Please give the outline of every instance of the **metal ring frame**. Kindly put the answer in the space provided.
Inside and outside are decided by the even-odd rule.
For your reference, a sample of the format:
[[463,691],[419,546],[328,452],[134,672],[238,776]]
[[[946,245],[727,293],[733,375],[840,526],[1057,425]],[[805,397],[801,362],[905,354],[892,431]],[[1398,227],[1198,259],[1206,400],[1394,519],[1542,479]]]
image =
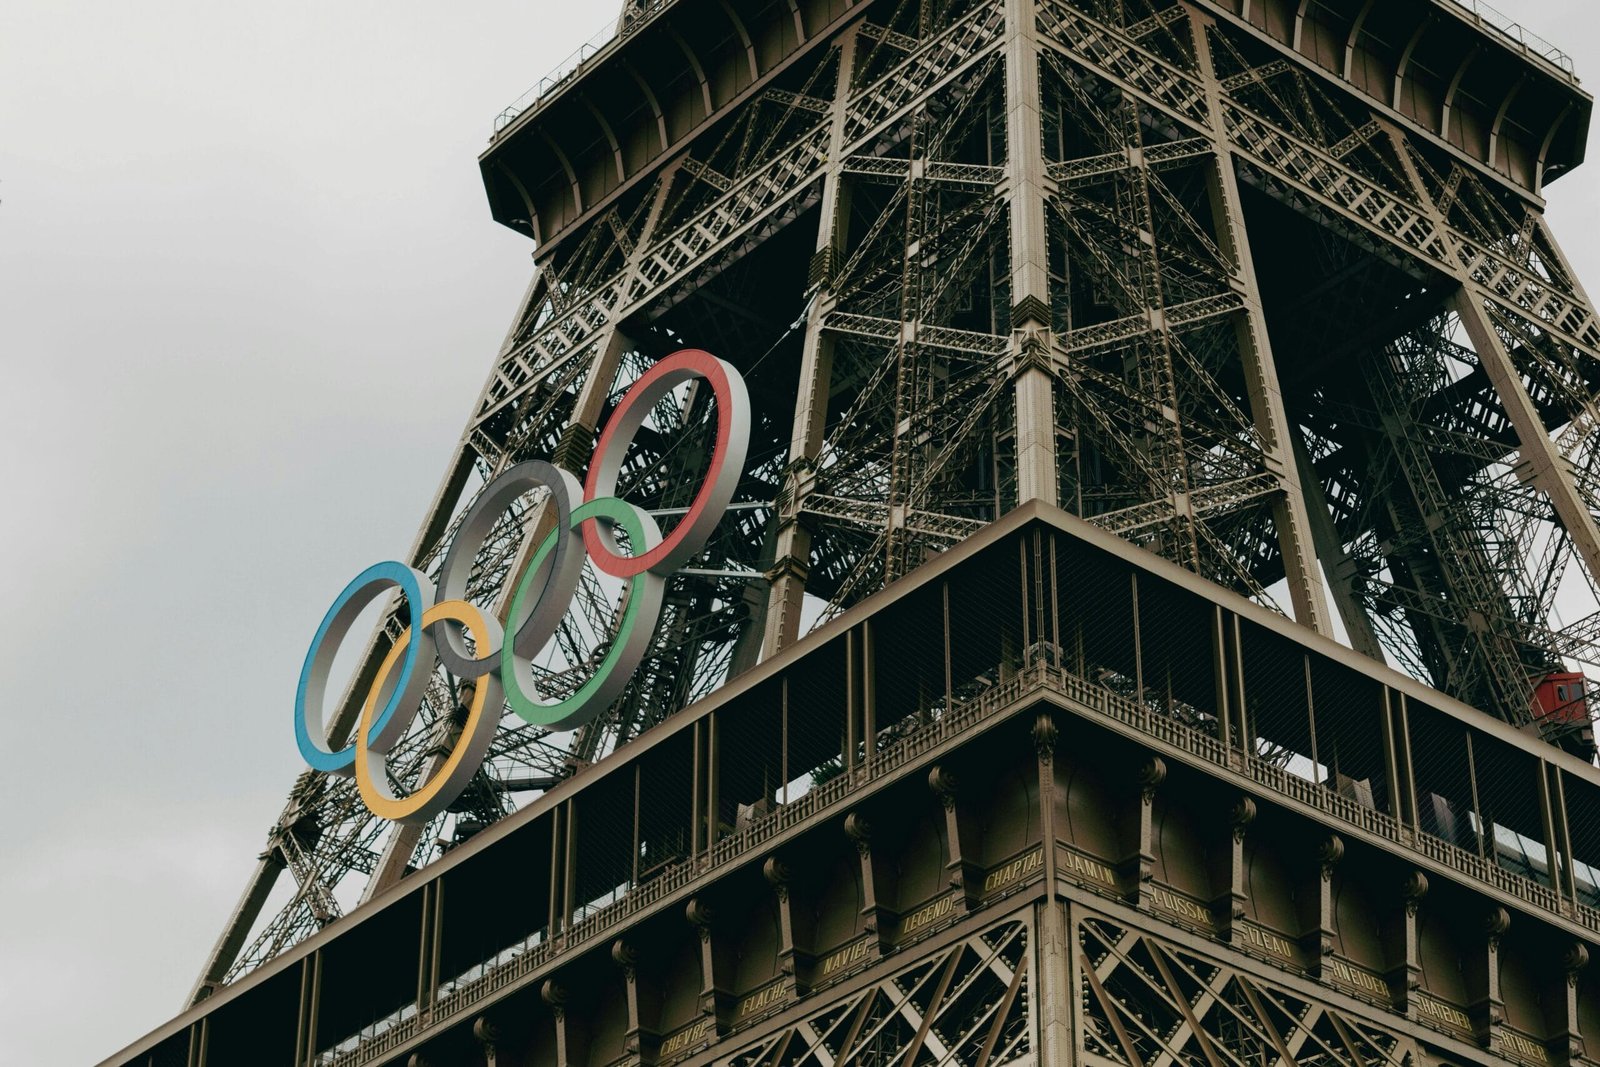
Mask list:
[[[446,809],[467,785],[489,751],[504,703],[529,723],[563,731],[591,721],[619,696],[646,653],[661,610],[666,578],[701,551],[730,503],[744,466],[750,429],[749,399],[743,380],[733,366],[700,350],[683,350],[657,363],[627,391],[601,435],[583,490],[574,475],[543,460],[518,463],[489,484],[463,518],[441,565],[437,590],[422,572],[396,561],[373,564],[347,586],[327,612],[308,650],[297,687],[294,717],[297,745],[309,765],[318,771],[355,776],[364,802],[376,816],[407,823],[424,823]],[[653,408],[677,386],[698,379],[714,390],[718,437],[708,471],[688,512],[665,539],[652,516],[614,495],[623,462],[636,434]],[[596,672],[570,696],[547,700],[538,691],[533,660],[556,633],[578,590],[586,556],[604,573],[628,581],[620,623]],[[334,659],[359,614],[386,590],[399,588],[413,620],[379,664],[352,741],[336,751],[328,744],[324,716],[328,678]],[[556,527],[542,540],[512,597],[505,627],[464,598],[474,558],[507,508],[524,494],[541,488],[557,511]],[[392,790],[387,759],[413,721],[435,664],[475,686],[464,727],[442,766],[404,798]],[[612,533],[618,525],[626,532],[633,555],[623,554]],[[469,651],[463,634],[471,634],[478,656]]]

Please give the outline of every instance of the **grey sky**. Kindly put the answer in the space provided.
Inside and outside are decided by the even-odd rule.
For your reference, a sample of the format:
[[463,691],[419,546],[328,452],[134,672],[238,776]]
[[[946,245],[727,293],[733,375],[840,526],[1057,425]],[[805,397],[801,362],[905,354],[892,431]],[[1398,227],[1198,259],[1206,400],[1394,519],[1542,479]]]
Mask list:
[[[531,244],[490,222],[474,164],[495,113],[601,26],[615,4],[290,2],[261,5],[171,0],[134,4],[9,0],[0,41],[0,558],[12,561],[9,602],[0,616],[0,806],[0,1063],[92,1063],[175,1014],[238,893],[300,763],[289,731],[289,706],[304,645],[332,595],[368,561],[405,552],[529,275]],[[1600,162],[1551,188],[1551,216],[1585,279],[1600,287]],[[1600,80],[1600,18],[1590,0],[1501,0],[1501,5],[1575,56],[1581,73]]]
[[175,1014],[235,899],[299,767],[287,716],[300,656],[331,595],[368,561],[405,552],[529,276],[531,244],[490,221],[475,163],[497,113],[601,25],[612,6],[538,3],[74,3],[10,0],[0,35],[0,359],[0,541],[17,607],[0,623],[5,819],[0,867],[0,1064],[91,1063]]

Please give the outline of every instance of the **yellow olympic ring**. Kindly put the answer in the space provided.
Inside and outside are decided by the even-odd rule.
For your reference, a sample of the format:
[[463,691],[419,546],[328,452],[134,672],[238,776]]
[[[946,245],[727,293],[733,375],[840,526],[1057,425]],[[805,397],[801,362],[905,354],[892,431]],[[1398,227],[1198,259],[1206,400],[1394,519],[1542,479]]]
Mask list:
[[[390,672],[401,659],[412,639],[413,631],[409,626],[385,656],[371,685],[356,733],[355,775],[361,797],[371,812],[379,817],[412,824],[425,823],[454,800],[482,762],[495,735],[504,698],[498,677],[491,673],[478,678],[462,733],[442,766],[411,794],[398,798],[390,788],[387,760],[390,746],[374,747],[370,728],[388,694]],[[478,647],[494,650],[490,656],[497,656],[504,637],[498,622],[464,600],[449,600],[434,605],[421,616],[420,625],[425,630],[444,620],[460,623],[471,633]],[[433,665],[418,665],[431,672]],[[496,714],[485,714],[492,707]],[[405,732],[397,729],[396,738]]]

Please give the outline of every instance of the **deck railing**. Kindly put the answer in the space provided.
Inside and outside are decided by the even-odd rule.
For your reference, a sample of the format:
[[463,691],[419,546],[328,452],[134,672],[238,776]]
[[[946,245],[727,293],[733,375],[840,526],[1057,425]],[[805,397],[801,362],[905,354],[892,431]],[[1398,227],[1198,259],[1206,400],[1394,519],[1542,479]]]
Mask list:
[[1529,31],[1509,16],[1481,0],[1444,0],[1449,4],[1464,11],[1476,24],[1494,31],[1516,44],[1523,53],[1540,57],[1560,69],[1571,82],[1577,81],[1574,64],[1571,57],[1543,38]]
[[587,40],[566,57],[548,74],[499,113],[494,121],[494,135],[496,136],[542,98],[574,77],[595,57],[609,48],[613,43],[627,38],[659,11],[669,5],[673,0],[649,0],[636,7],[631,7],[625,19],[613,17]]
[[[649,0],[633,10],[626,19],[612,18],[554,67],[551,71],[495,116],[493,132],[496,137],[521,115],[547,95],[576,76],[595,58],[615,43],[628,37],[673,0]],[[1547,40],[1535,34],[1509,16],[1481,0],[1440,0],[1458,9],[1474,23],[1506,39],[1527,55],[1540,58],[1557,68],[1573,83],[1578,82],[1572,58]]]
[[479,977],[458,979],[438,996],[429,1012],[403,1017],[399,1012],[367,1029],[354,1047],[330,1049],[317,1059],[324,1067],[351,1067],[372,1062],[416,1036],[421,1029],[487,1003],[497,992],[548,964],[553,958],[613,938],[630,918],[709,872],[759,851],[773,837],[843,803],[892,771],[1038,693],[1052,691],[1088,713],[1105,717],[1217,766],[1242,773],[1263,788],[1313,808],[1336,821],[1415,850],[1466,877],[1600,932],[1600,909],[1567,901],[1551,888],[1426,833],[1413,830],[1391,816],[1264,759],[1230,750],[1215,736],[1070,671],[1042,662],[1014,672],[999,670],[985,676],[1006,678],[972,698],[934,712],[858,763],[716,842],[709,850],[667,867],[657,876],[569,924],[563,933],[504,959],[484,962]]

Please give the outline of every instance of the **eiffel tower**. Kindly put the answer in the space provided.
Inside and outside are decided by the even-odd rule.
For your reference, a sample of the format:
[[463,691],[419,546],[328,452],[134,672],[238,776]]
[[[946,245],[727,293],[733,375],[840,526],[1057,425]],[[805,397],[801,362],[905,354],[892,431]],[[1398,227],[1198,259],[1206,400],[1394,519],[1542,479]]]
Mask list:
[[[1543,186],[1583,161],[1592,105],[1563,53],[1471,0],[633,0],[613,26],[497,119],[480,164],[494,219],[534,241],[536,270],[411,548],[410,564],[434,572],[478,491],[513,464],[538,457],[582,474],[599,428],[623,391],[658,359],[687,346],[712,351],[743,373],[753,408],[750,460],[731,509],[702,555],[672,580],[645,664],[607,713],[576,731],[551,733],[507,714],[483,768],[457,802],[426,826],[392,825],[368,813],[350,780],[302,773],[191,996],[194,1006],[243,979],[659,726],[1029,506],[1057,508],[1119,539],[1505,723],[1534,751],[1593,758],[1582,670],[1599,657],[1600,320],[1543,216]],[[670,524],[692,500],[715,435],[711,398],[691,391],[657,408],[621,473],[618,493]],[[499,615],[554,513],[533,495],[508,509],[478,555],[466,598]],[[559,696],[583,684],[620,606],[592,572],[558,635],[542,685]],[[454,731],[459,695],[441,672],[391,764],[402,785],[427,776]],[[1079,941],[1096,961],[1164,959],[1221,999],[1228,981],[1108,919]],[[1280,1007],[1306,1023],[1300,1062],[1400,1062],[1379,1036]],[[1019,927],[954,943],[939,967],[984,969],[1015,999],[1028,937]],[[335,713],[330,738],[349,737],[378,663],[410,621],[398,607],[383,620]],[[1100,1057],[1136,1063],[1143,1038],[1100,991]],[[998,1022],[977,1062],[995,1062],[1018,1038]],[[1305,756],[1285,747],[1253,753],[1281,771]],[[922,1029],[915,1048],[965,1039]]]

